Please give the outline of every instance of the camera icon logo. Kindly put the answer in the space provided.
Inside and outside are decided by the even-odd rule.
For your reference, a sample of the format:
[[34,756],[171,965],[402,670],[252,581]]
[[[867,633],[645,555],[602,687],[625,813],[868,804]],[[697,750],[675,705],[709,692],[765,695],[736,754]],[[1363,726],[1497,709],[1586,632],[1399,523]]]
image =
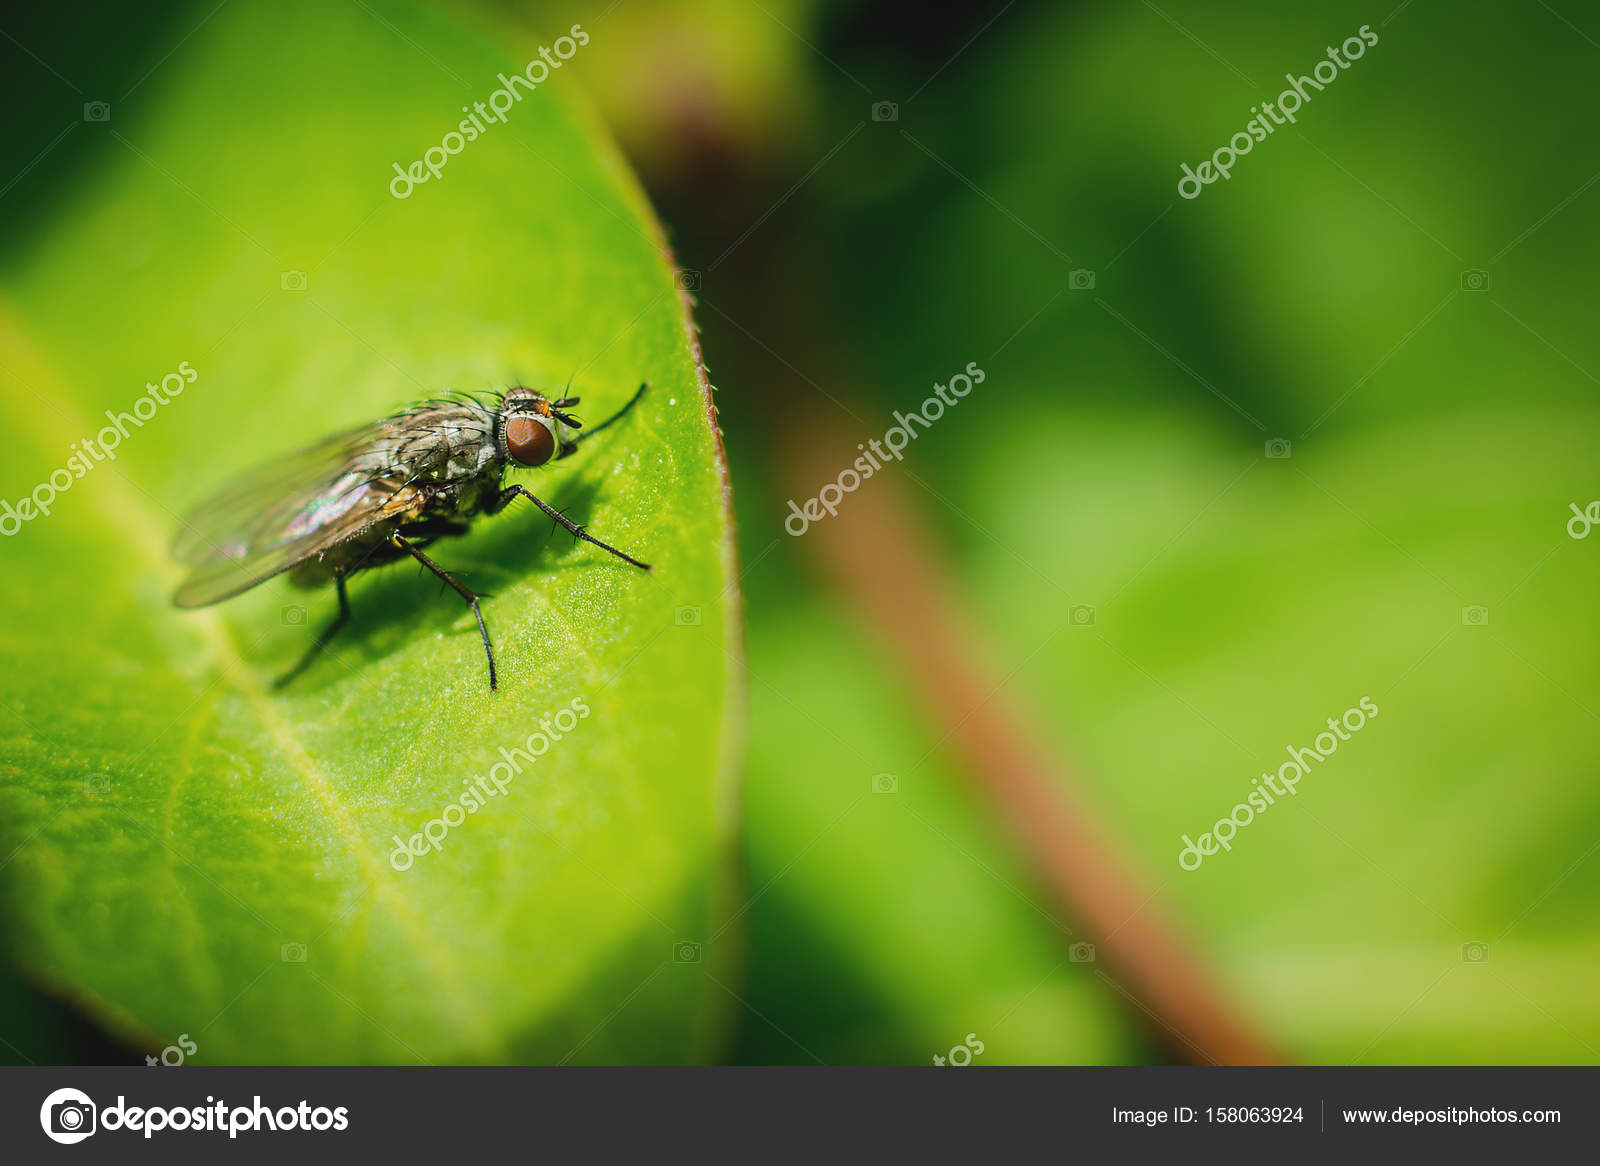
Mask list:
[[1088,269],[1074,269],[1069,274],[1069,290],[1093,290],[1096,286],[1096,271]]
[[1486,607],[1480,605],[1464,606],[1461,612],[1463,624],[1469,626],[1487,626],[1489,622],[1489,614]]
[[1092,605],[1080,604],[1069,607],[1069,621],[1072,626],[1093,626],[1096,621],[1096,609]]
[[1481,291],[1490,289],[1490,273],[1482,269],[1469,269],[1464,271],[1461,276],[1461,284],[1462,290],[1471,291]]
[[1086,942],[1073,943],[1069,948],[1069,961],[1075,963],[1096,963],[1096,949],[1094,944]]
[[289,942],[281,945],[280,952],[281,961],[287,963],[303,963],[307,962],[308,951],[307,946],[304,942]]
[[895,774],[887,773],[880,773],[873,776],[871,780],[871,789],[874,794],[894,794],[898,792],[898,779]]
[[1265,456],[1269,458],[1286,459],[1291,457],[1292,447],[1290,440],[1285,438],[1274,438],[1266,440],[1265,447]]
[[1468,963],[1484,963],[1488,961],[1489,955],[1489,944],[1479,941],[1463,943],[1462,952],[1462,961]]
[[898,106],[895,102],[879,101],[872,104],[871,109],[871,119],[875,122],[898,122]]
[[692,605],[684,605],[675,609],[675,625],[680,626],[699,626],[701,622],[701,607]]
[[82,1141],[97,1131],[97,1106],[85,1093],[73,1088],[61,1088],[50,1093],[43,1102],[40,1112],[41,1126],[48,1137],[60,1144],[74,1144]]
[[286,626],[303,626],[307,619],[307,613],[304,607],[297,605],[287,605],[281,608],[280,614],[281,622]]
[[701,289],[703,282],[702,273],[698,270],[686,268],[678,268],[675,278],[677,287],[682,291],[691,292],[697,292]]
[[673,945],[673,963],[678,964],[696,964],[701,962],[702,954],[702,943],[691,941],[679,941]]
[[111,110],[109,103],[102,101],[95,101],[84,104],[83,120],[87,122],[106,122],[110,120]]
[[303,291],[307,289],[307,276],[305,272],[300,270],[289,270],[282,272],[280,279],[281,291]]
[[102,774],[89,774],[84,778],[85,793],[94,796],[103,796],[110,792],[111,781],[108,775]]

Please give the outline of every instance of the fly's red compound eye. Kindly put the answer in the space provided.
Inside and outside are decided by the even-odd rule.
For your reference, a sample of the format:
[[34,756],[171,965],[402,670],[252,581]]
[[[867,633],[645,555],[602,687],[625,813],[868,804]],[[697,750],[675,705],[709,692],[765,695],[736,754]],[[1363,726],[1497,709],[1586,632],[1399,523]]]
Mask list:
[[509,456],[523,466],[536,467],[547,463],[555,452],[556,442],[551,430],[531,416],[519,415],[508,418],[505,427],[505,442]]

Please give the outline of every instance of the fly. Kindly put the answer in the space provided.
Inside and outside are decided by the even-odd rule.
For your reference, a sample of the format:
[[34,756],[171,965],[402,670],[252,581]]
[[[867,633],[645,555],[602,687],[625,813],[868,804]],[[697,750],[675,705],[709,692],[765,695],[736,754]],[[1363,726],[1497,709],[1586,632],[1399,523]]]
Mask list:
[[495,657],[477,596],[423,552],[437,538],[465,533],[478,514],[495,515],[521,494],[573,535],[645,571],[650,566],[588,534],[585,528],[519,484],[503,485],[507,468],[535,468],[572,455],[582,442],[620,420],[643,397],[647,381],[614,416],[587,431],[567,410],[579,404],[578,397],[551,399],[522,385],[482,398],[465,393],[427,401],[371,424],[350,430],[241,476],[189,516],[175,542],[172,554],[191,570],[173,598],[179,608],[198,608],[229,599],[285,572],[296,586],[311,587],[334,582],[340,613],[293,668],[276,682],[282,686],[304,671],[350,618],[346,581],[356,572],[411,556],[464,598],[475,616],[488,662],[489,689],[497,689]]

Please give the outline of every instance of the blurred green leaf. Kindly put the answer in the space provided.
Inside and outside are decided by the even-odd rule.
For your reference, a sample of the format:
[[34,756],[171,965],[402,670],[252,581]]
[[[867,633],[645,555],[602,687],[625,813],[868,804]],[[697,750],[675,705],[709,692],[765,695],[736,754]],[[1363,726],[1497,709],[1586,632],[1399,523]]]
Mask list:
[[[540,47],[416,5],[296,3],[195,13],[195,32],[103,121],[76,128],[100,138],[90,181],[75,182],[0,269],[8,453],[0,496],[14,501],[67,462],[72,447],[186,361],[198,379],[5,544],[5,673],[0,683],[4,889],[14,956],[31,976],[139,1042],[192,1034],[200,1063],[690,1059],[707,1055],[726,999],[686,957],[719,926],[731,802],[740,646],[720,451],[684,310],[653,217],[628,172],[581,103],[582,50],[402,201],[390,195],[393,167],[421,157]],[[524,503],[431,553],[480,592],[501,667],[501,692],[489,693],[476,627],[458,599],[407,569],[357,577],[352,624],[321,661],[281,695],[265,687],[333,613],[331,595],[298,593],[276,580],[221,608],[186,614],[169,606],[177,572],[165,552],[179,513],[240,468],[439,391],[524,383],[557,390],[570,379],[591,423],[612,413],[644,378],[654,385],[636,412],[558,469],[521,480],[605,539],[655,564],[649,576],[560,534]],[[551,721],[568,732],[407,869],[390,852]]]
[[[839,334],[863,389],[849,417],[818,397],[814,407],[856,442],[875,436],[970,358],[990,379],[908,451],[899,473],[951,549],[974,627],[1008,679],[998,694],[1041,728],[1251,1019],[1293,1056],[1315,1062],[1591,1062],[1600,1058],[1600,1007],[1581,983],[1596,954],[1600,626],[1596,543],[1567,537],[1568,505],[1593,500],[1600,338],[1591,325],[1593,157],[1572,138],[1570,120],[1534,112],[1594,105],[1593,47],[1548,12],[1522,22],[1512,47],[1497,5],[1376,13],[1342,1],[1295,10],[1193,3],[1009,10],[887,127],[870,126],[805,189],[837,183],[797,232],[827,278]],[[996,1059],[1127,1060],[1141,1015],[1067,961],[1056,924],[1018,899],[1038,896],[955,780],[938,725],[896,694],[903,681],[837,597],[811,587],[803,542],[781,534],[785,498],[763,495],[738,479],[752,621],[751,849],[757,871],[787,872],[753,913],[753,1002],[785,1033],[827,1060],[860,1048],[920,1061],[975,1030]],[[1250,790],[1249,781],[1367,694],[1384,713],[1224,854],[1191,874],[1177,867],[1180,834],[1204,832]],[[1208,156],[1284,83],[1368,21],[1382,41],[1281,130],[1192,203],[1177,195],[1178,163]],[[784,959],[825,966],[865,1002],[840,1020]],[[808,344],[765,332],[762,342],[836,395]],[[795,757],[808,739],[847,774],[826,783]],[[858,798],[875,770],[899,773],[898,799]],[[823,42],[831,58],[873,80],[869,48],[857,59]],[[860,107],[847,90],[834,111],[841,139]],[[800,951],[763,957],[797,919]],[[708,288],[707,328],[733,309]],[[799,1059],[756,1028],[764,1057]],[[1491,271],[1488,290],[1463,287],[1471,268]],[[1486,963],[1462,959],[1470,942],[1490,944]],[[1076,604],[1097,609],[1094,625],[1069,622]],[[1073,268],[1095,271],[1094,287],[1070,287]],[[1276,437],[1291,439],[1290,458],[1265,456]],[[1488,607],[1487,625],[1462,622],[1472,605]]]
[[856,654],[866,631],[826,602],[808,601],[783,626],[767,620],[752,638],[752,726],[748,798],[752,885],[765,890],[751,916],[752,1005],[771,1022],[748,1026],[738,1053],[743,1061],[929,1064],[973,1033],[986,1047],[979,1064],[1123,1063],[1138,1057],[1141,1044],[1121,1019],[1121,998],[1096,975],[1097,965],[1070,961],[1069,946],[1084,938],[1040,887],[937,742],[950,726],[930,727],[898,687],[903,682],[892,661]]

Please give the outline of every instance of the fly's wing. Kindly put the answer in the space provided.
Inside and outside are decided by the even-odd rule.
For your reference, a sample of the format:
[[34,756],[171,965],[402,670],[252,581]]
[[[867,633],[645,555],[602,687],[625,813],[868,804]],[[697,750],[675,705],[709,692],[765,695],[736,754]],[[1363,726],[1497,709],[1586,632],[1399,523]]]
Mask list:
[[390,420],[352,430],[244,474],[187,517],[173,545],[173,556],[192,569],[174,596],[175,605],[186,608],[200,607],[230,598],[361,532],[384,515],[386,506],[405,483],[393,474],[388,454],[396,437]]

